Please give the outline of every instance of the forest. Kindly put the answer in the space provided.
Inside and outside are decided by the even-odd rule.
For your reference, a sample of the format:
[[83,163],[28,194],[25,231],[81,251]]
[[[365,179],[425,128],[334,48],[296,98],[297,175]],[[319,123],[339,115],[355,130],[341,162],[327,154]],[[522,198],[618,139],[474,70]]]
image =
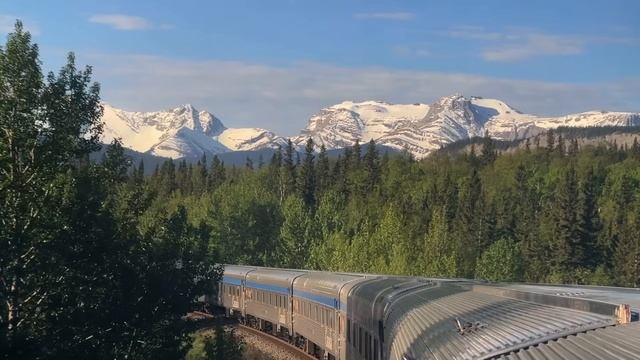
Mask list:
[[223,262],[279,267],[436,277],[474,278],[495,281],[515,281],[630,286],[637,287],[640,280],[640,147],[636,139],[631,147],[610,143],[581,147],[577,138],[565,139],[561,132],[550,131],[516,152],[498,154],[491,137],[486,137],[466,152],[450,155],[435,154],[419,161],[407,154],[379,154],[373,141],[363,146],[357,143],[335,159],[329,159],[322,147],[318,154],[311,139],[303,152],[297,152],[292,144],[276,152],[270,160],[253,164],[249,159],[243,168],[226,167],[215,157],[209,162],[205,156],[196,163],[167,161],[145,179],[141,163],[130,177],[130,182],[141,182],[146,202],[140,220],[141,225],[177,211],[185,211],[190,225],[206,230],[211,245]]
[[500,153],[489,135],[464,153],[437,153],[418,161],[405,152],[397,154],[379,153],[374,141],[346,148],[337,158],[329,158],[324,148],[309,140],[300,152],[290,142],[270,158],[240,167],[226,166],[215,156],[204,156],[197,162],[167,160],[146,176],[143,162],[133,163],[117,140],[109,146],[102,159],[91,162],[89,155],[99,149],[102,129],[99,85],[91,81],[91,68],[77,69],[72,53],[60,72],[43,75],[36,46],[19,22],[0,52],[0,358],[68,359],[87,358],[176,359],[190,350],[189,325],[183,318],[199,295],[213,292],[223,263],[337,271],[483,279],[490,281],[516,281],[631,286],[640,285],[640,148],[637,139],[631,147],[609,143],[581,146],[577,139],[551,131],[517,151]]

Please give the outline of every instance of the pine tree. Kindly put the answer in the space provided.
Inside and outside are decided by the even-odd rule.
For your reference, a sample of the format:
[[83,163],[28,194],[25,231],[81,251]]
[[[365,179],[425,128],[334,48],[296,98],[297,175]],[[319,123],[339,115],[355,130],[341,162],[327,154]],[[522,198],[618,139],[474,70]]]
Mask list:
[[366,152],[364,156],[364,160],[365,178],[366,185],[365,186],[365,192],[370,194],[373,193],[374,189],[379,185],[381,176],[380,172],[379,159],[378,151],[377,151],[375,142],[372,138],[368,144]]
[[357,169],[359,168],[362,159],[361,148],[359,141],[359,139],[356,139],[352,148],[351,156],[349,160],[351,162],[352,168]]
[[460,202],[455,223],[456,232],[456,239],[459,245],[458,255],[460,256],[458,274],[463,277],[472,277],[474,273],[475,264],[477,256],[482,253],[489,240],[489,239],[482,238],[483,232],[481,228],[481,219],[484,215],[484,210],[481,203],[482,195],[482,185],[477,170],[474,168],[462,189],[460,195]]
[[554,150],[555,146],[555,134],[553,129],[549,129],[546,134],[546,152],[547,154],[551,154]]
[[577,218],[579,200],[578,197],[578,185],[575,170],[571,164],[564,174],[563,180],[559,185],[556,191],[554,211],[555,233],[554,238],[551,242],[551,252],[552,250],[551,264],[552,270],[559,274],[565,274],[581,265],[581,262],[584,257],[584,250],[580,241],[580,233]]
[[497,157],[497,153],[493,139],[489,135],[488,131],[486,130],[483,138],[482,143],[483,144],[480,159],[481,163],[485,165],[491,164],[495,161]]
[[293,193],[295,189],[296,181],[296,166],[294,158],[294,152],[297,156],[298,153],[294,149],[292,141],[289,139],[286,146],[283,159],[283,164],[280,170],[280,198],[282,203],[286,197]]
[[566,152],[565,142],[564,138],[561,133],[558,137],[557,144],[555,150],[560,157],[561,157],[565,156]]
[[211,191],[215,190],[225,182],[226,178],[226,172],[224,162],[220,161],[217,155],[214,155],[211,166],[211,170],[208,174],[208,180],[207,178],[208,187]]
[[139,186],[144,182],[145,174],[145,170],[144,161],[141,159],[138,165],[137,170],[134,177],[135,179],[135,184]]
[[330,170],[330,163],[326,151],[324,144],[322,144],[318,155],[318,159],[316,169],[317,188],[316,193],[318,194],[322,194],[331,186],[330,181],[331,177]]
[[601,251],[599,251],[597,237],[601,227],[598,213],[597,196],[597,182],[592,168],[590,168],[583,178],[580,188],[580,198],[579,217],[580,247],[584,252],[573,256],[583,255],[579,260],[580,264],[594,270],[598,264],[598,260],[601,259]]
[[249,157],[247,155],[245,163],[245,168],[250,171],[253,171],[254,169],[253,160]]
[[299,193],[304,202],[309,208],[313,208],[315,203],[316,177],[316,173],[314,165],[314,160],[315,156],[314,151],[314,143],[312,138],[308,138],[305,149],[304,159],[301,165],[298,178],[298,185]]
[[114,139],[106,151],[102,166],[106,169],[106,180],[111,183],[121,183],[125,181],[127,177],[127,173],[128,169],[131,165],[131,159],[124,154],[124,149],[121,143],[118,139]]
[[282,150],[280,146],[278,146],[278,147],[273,154],[270,162],[270,166],[274,168],[280,168],[282,165],[282,160],[283,156],[282,155]]

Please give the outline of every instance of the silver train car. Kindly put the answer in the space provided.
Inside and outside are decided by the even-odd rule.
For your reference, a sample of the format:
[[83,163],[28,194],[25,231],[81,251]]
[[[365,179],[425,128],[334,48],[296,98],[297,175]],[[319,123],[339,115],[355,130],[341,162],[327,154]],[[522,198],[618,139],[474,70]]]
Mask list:
[[360,360],[476,359],[510,358],[517,359],[640,359],[640,289],[514,284],[492,284],[467,280],[433,279],[414,277],[325,272],[226,265],[215,303],[224,308],[227,316],[234,316],[244,323],[286,340],[319,359]]

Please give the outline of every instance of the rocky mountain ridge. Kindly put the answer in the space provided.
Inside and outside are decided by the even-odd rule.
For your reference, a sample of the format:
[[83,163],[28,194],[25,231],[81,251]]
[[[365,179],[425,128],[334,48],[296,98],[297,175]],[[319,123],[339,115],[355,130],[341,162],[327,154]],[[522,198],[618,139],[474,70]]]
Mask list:
[[[327,149],[337,149],[352,145],[357,140],[364,142],[374,139],[378,144],[399,150],[406,149],[419,159],[452,142],[476,136],[481,136],[486,132],[498,140],[510,140],[532,136],[550,129],[560,127],[627,126],[640,126],[640,113],[593,111],[557,117],[544,117],[523,113],[500,100],[477,97],[467,98],[459,94],[441,98],[432,104],[392,104],[382,101],[344,102],[323,109],[309,119],[307,126],[291,139],[296,145],[303,146],[309,137],[317,144],[324,144]],[[115,138],[121,138],[125,146],[142,153],[175,158],[200,156],[204,153],[215,154],[233,151],[252,151],[285,145],[287,139],[262,128],[228,128],[214,115],[206,111],[198,111],[190,105],[183,105],[166,111],[152,112],[128,112],[104,103],[105,143]]]

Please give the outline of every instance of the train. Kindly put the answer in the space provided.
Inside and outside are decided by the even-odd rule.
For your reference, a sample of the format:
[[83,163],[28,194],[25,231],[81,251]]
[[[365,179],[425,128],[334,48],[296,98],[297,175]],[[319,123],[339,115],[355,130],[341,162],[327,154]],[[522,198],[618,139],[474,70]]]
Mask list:
[[[207,298],[211,306],[223,308],[226,316],[285,340],[318,359],[335,360],[407,360],[430,359],[557,358],[640,359],[639,289],[491,283],[462,279],[443,279],[403,276],[297,270],[225,264],[223,276],[217,287],[217,293]],[[605,352],[589,349],[595,342],[590,337],[605,338],[614,328],[617,340],[607,341]],[[574,341],[582,341],[584,346],[576,347]]]

